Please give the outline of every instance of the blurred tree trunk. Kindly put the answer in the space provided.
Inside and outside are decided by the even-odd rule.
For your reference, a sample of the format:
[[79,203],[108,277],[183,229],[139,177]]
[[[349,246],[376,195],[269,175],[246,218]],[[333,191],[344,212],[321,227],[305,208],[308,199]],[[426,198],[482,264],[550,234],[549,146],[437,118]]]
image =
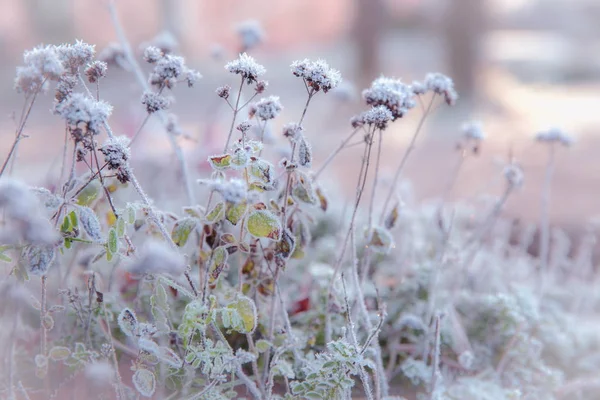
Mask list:
[[379,62],[379,50],[382,32],[382,24],[384,20],[384,6],[382,0],[354,0],[356,10],[352,33],[353,38],[356,46],[357,68],[357,83],[362,87],[368,86],[373,79],[381,73]]
[[486,0],[480,0],[446,0],[446,13],[442,19],[442,28],[445,42],[446,56],[448,68],[448,74],[453,78],[459,95],[465,100],[472,100],[476,94],[478,69],[481,59],[480,41],[487,27],[485,15]]
[[24,0],[31,22],[31,29],[33,30],[38,41],[48,44],[57,44],[67,41],[72,41],[74,27],[73,0]]

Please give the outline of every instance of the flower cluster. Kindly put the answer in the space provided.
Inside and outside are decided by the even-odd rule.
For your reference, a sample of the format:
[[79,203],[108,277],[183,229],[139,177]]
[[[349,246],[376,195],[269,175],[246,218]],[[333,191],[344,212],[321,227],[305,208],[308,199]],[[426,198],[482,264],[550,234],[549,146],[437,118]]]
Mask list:
[[97,134],[100,132],[100,127],[106,122],[112,111],[112,106],[103,101],[97,101],[88,96],[81,93],[73,93],[64,101],[56,105],[55,112],[61,116],[71,127],[76,127],[80,124],[84,124],[88,131]]
[[339,85],[341,81],[341,76],[340,72],[332,68],[323,60],[311,61],[307,59],[295,61],[291,64],[291,71],[295,76],[303,78],[306,82],[307,85],[315,91],[321,90],[325,93]]
[[381,76],[373,81],[370,88],[363,90],[363,97],[367,104],[373,106],[385,106],[392,113],[392,120],[403,117],[411,108],[415,107],[416,104],[413,98],[414,94],[410,87],[398,79]]
[[105,162],[107,163],[110,170],[116,170],[117,178],[121,183],[127,183],[130,179],[130,171],[128,161],[130,159],[129,140],[126,136],[119,136],[110,139],[99,149],[105,157]]
[[193,86],[197,80],[201,78],[201,74],[194,70],[190,69],[185,65],[185,61],[183,57],[166,54],[162,51],[158,52],[156,47],[145,52],[145,58],[147,62],[154,64],[154,69],[150,75],[149,82],[153,85],[160,89],[165,87],[171,89],[176,86],[177,82],[181,79],[185,80],[190,88]]
[[231,73],[241,75],[247,84],[251,84],[257,81],[259,77],[266,73],[266,69],[261,65],[256,62],[253,57],[250,56],[245,53],[239,55],[238,59],[231,61],[225,65],[225,69]]
[[259,119],[265,121],[276,118],[279,114],[283,108],[279,100],[279,96],[269,96],[269,97],[260,99],[259,101],[251,105],[249,111],[249,115],[251,118],[255,116]]
[[154,92],[145,92],[142,96],[141,103],[146,106],[146,109],[149,114],[162,110],[168,109],[170,105],[170,100],[167,98]]
[[364,125],[370,125],[374,126],[378,129],[386,129],[389,121],[393,121],[394,118],[392,113],[389,108],[383,105],[380,105],[375,107],[356,116],[352,117],[351,122],[352,125],[355,129]]
[[107,67],[107,63],[100,61],[94,61],[88,65],[85,71],[86,76],[90,83],[94,83],[98,82],[100,78],[106,77]]
[[79,68],[92,61],[95,55],[95,46],[86,43],[78,40],[75,44],[64,44],[56,47],[56,50],[65,68],[72,74],[76,74]]
[[444,97],[446,103],[451,106],[455,104],[458,98],[458,95],[454,87],[454,83],[452,79],[447,76],[440,73],[431,73],[426,75],[424,85],[428,90],[433,92]]
[[551,128],[547,130],[540,132],[535,136],[536,140],[540,142],[551,143],[557,143],[567,147],[573,144],[574,141],[572,137],[560,129],[558,128]]
[[24,66],[17,67],[15,83],[15,88],[20,92],[30,95],[40,91],[44,89],[44,84],[49,80],[58,80],[64,72],[64,67],[55,46],[40,46],[24,53]]

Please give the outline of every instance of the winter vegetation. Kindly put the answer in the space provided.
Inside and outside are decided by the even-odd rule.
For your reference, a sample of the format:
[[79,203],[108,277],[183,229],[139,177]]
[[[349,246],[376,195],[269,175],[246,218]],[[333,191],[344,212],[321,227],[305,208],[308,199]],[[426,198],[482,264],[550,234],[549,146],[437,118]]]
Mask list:
[[[224,65],[228,85],[213,87],[214,97],[230,110],[229,129],[219,133],[219,152],[206,159],[212,171],[204,176],[194,176],[179,142],[182,130],[170,109],[177,85],[191,91],[202,76],[175,52],[174,38],[164,35],[144,44],[139,52],[129,43],[112,4],[111,12],[120,41],[101,51],[84,42],[39,46],[26,52],[15,78],[16,97],[23,105],[10,152],[0,158],[0,266],[5,273],[0,287],[2,336],[0,397],[8,399],[233,399],[522,400],[595,399],[600,397],[600,333],[596,319],[600,301],[592,255],[595,238],[592,230],[575,250],[562,232],[549,226],[555,154],[574,144],[569,134],[554,128],[530,135],[549,151],[538,224],[516,230],[503,216],[505,201],[525,184],[526,177],[517,160],[508,158],[499,177],[504,192],[485,204],[448,201],[461,166],[477,155],[486,138],[484,125],[476,121],[466,122],[456,146],[456,169],[447,172],[448,186],[440,203],[411,203],[401,180],[428,117],[442,107],[451,107],[461,100],[450,76],[424,72],[422,80],[407,83],[395,77],[380,76],[361,93],[364,110],[347,122],[347,131],[324,162],[315,162],[304,124],[313,109],[327,102],[343,84],[342,72],[325,60],[290,60],[289,84],[304,88],[303,106],[292,121],[280,118],[286,104],[268,86],[269,73],[251,53],[267,33],[253,20],[237,26],[241,52]],[[28,167],[15,160],[21,140],[45,140],[27,135],[27,120],[39,97],[54,95],[53,117],[64,121],[65,131],[61,173],[52,187],[35,187],[11,177],[12,171]],[[132,160],[136,142],[144,140],[144,126],[150,118],[161,122],[177,161],[172,167],[184,182],[172,195],[177,206],[156,204],[145,189],[164,183],[142,178]],[[125,69],[139,86],[139,106],[148,116],[131,138],[111,129],[112,106],[102,99],[102,87],[111,69]],[[362,148],[353,196],[344,200],[329,191],[322,174],[346,148]],[[402,124],[407,113],[421,116],[407,146],[399,156],[392,180],[380,179],[381,155],[391,124]],[[264,137],[269,128],[288,146],[283,157]],[[528,251],[535,240],[540,252]]]

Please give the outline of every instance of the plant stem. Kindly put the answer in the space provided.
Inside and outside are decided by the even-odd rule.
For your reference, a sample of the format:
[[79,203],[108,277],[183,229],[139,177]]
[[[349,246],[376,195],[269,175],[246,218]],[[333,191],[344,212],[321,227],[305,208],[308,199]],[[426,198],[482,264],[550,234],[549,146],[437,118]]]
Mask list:
[[227,152],[232,135],[238,113],[241,108],[238,108],[243,88],[244,80],[242,76],[235,105],[235,107],[233,110],[233,116],[228,135],[223,152]]

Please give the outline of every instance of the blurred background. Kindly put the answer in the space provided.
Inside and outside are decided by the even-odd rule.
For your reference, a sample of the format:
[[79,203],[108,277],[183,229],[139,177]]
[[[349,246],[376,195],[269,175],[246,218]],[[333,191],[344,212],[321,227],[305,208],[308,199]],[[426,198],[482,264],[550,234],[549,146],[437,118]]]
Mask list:
[[[306,95],[302,82],[289,73],[289,63],[300,58],[323,58],[342,73],[344,84],[337,92],[317,96],[306,118],[306,129],[315,149],[316,167],[350,130],[349,118],[365,108],[359,93],[382,73],[409,82],[423,79],[427,72],[443,72],[454,79],[460,98],[456,108],[441,107],[428,120],[404,175],[409,201],[440,197],[460,156],[455,149],[462,122],[473,119],[482,121],[487,138],[478,157],[466,160],[452,197],[468,200],[502,191],[502,167],[513,155],[525,170],[525,185],[509,202],[508,215],[535,223],[539,217],[540,192],[549,148],[532,140],[537,132],[557,125],[577,140],[571,148],[558,148],[551,212],[553,223],[573,231],[595,220],[600,213],[600,24],[600,0],[124,0],[115,3],[127,35],[138,55],[146,42],[155,37],[178,41],[177,53],[185,56],[189,66],[205,75],[197,88],[176,88],[174,109],[186,134],[179,139],[187,154],[194,178],[209,175],[205,156],[220,151],[231,119],[230,110],[214,93],[216,87],[236,81],[222,67],[242,49],[242,41],[236,29],[247,20],[257,21],[264,33],[263,41],[249,52],[265,67],[270,85],[266,95],[279,95],[286,110],[271,126],[275,147],[285,145],[279,133],[282,124],[297,120]],[[81,39],[96,46],[98,53],[117,40],[105,0],[0,0],[0,158],[6,155],[14,137],[15,115],[19,116],[24,99],[12,89],[15,67],[22,62],[22,52],[41,43],[54,44]],[[33,184],[49,184],[60,167],[64,126],[50,111],[53,97],[51,91],[37,103],[25,131],[31,137],[21,142],[14,174]],[[146,116],[139,100],[141,93],[130,72],[112,67],[101,87],[101,96],[115,107],[110,123],[119,134],[133,135]],[[134,154],[134,167],[143,165],[148,180],[173,171],[171,153],[160,125],[151,119]],[[421,117],[418,107],[386,131],[382,170],[383,180],[391,176]],[[353,193],[359,162],[359,147],[344,151],[328,172],[329,191]],[[177,194],[151,187],[150,193],[160,200]]]

